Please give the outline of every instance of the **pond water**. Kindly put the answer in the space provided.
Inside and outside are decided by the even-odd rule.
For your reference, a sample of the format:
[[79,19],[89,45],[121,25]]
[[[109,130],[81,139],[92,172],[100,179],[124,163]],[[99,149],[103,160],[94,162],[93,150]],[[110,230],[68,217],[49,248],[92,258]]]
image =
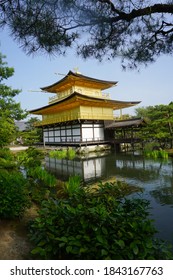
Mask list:
[[143,188],[143,192],[133,195],[139,197],[149,200],[151,206],[150,213],[151,217],[154,221],[155,226],[158,231],[157,236],[172,243],[173,245],[173,159],[170,158],[166,161],[143,158],[141,155],[119,154],[113,152],[105,155],[95,155],[90,154],[83,158],[75,158],[74,160],[46,158],[46,168],[56,175],[57,178],[67,180],[70,175],[80,175],[83,180],[84,184],[89,184],[99,180],[114,177],[125,181],[132,186],[137,186]]

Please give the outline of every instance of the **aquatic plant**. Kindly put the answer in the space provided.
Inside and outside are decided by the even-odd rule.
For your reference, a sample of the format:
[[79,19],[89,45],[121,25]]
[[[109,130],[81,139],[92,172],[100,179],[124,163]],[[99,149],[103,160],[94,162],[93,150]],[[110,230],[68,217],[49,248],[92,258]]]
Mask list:
[[160,150],[146,151],[145,149],[144,154],[146,157],[150,157],[155,159],[160,158],[164,159],[168,159],[168,152],[164,150]]
[[53,158],[62,159],[66,158],[71,159],[73,159],[76,155],[76,153],[74,149],[70,148],[66,149],[58,150],[52,150],[49,152],[49,156]]
[[67,151],[67,157],[68,159],[72,159],[75,158],[76,154],[75,150],[71,148],[70,147]]
[[81,184],[81,177],[77,175],[72,175],[74,176],[70,176],[68,180],[65,184],[64,190],[66,194],[67,193],[69,195],[74,195],[75,192],[78,191]]
[[49,156],[53,158],[55,158],[62,159],[67,157],[67,150],[63,149],[64,150],[52,150],[49,152]]
[[28,171],[28,174],[26,174],[34,179],[36,179],[42,182],[39,183],[44,183],[46,186],[51,187],[55,186],[57,181],[57,180],[54,175],[51,174],[40,166],[38,166],[34,168],[30,168]]

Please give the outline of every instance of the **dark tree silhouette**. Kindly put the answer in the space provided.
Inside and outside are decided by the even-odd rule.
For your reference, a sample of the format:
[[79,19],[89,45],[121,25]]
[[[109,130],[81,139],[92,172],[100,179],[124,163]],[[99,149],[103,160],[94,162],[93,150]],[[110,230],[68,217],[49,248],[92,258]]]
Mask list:
[[8,26],[13,37],[17,40],[26,52],[31,53],[35,53],[42,51],[52,54],[64,54],[69,47],[76,47],[77,53],[85,58],[94,57],[99,60],[106,58],[111,60],[117,57],[121,57],[123,67],[128,66],[132,68],[155,61],[161,54],[172,54],[173,50],[173,1],[131,0],[66,0],[5,0],[0,2],[0,27]]

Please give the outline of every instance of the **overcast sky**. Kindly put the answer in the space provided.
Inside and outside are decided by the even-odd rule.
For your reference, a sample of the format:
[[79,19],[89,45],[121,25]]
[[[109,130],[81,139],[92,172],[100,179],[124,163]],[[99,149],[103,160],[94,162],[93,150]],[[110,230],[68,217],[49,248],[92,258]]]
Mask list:
[[23,109],[31,110],[48,104],[48,100],[52,95],[48,93],[40,92],[40,88],[54,83],[63,78],[63,76],[58,74],[67,74],[69,70],[75,71],[74,70],[77,66],[81,74],[100,79],[118,81],[117,86],[107,90],[105,92],[111,93],[111,99],[126,101],[141,101],[140,105],[122,110],[125,115],[127,113],[133,115],[135,108],[152,105],[152,106],[160,104],[169,104],[173,99],[173,57],[169,56],[163,56],[155,63],[151,64],[146,68],[141,68],[140,72],[134,71],[128,71],[124,72],[121,67],[120,60],[118,59],[111,62],[104,62],[100,63],[93,59],[86,60],[86,61],[76,56],[72,50],[64,57],[55,56],[51,58],[47,55],[28,56],[10,37],[7,32],[4,31],[0,33],[0,52],[7,57],[8,66],[15,68],[15,73],[13,77],[8,80],[8,84],[14,88],[23,90],[16,99],[21,105]]

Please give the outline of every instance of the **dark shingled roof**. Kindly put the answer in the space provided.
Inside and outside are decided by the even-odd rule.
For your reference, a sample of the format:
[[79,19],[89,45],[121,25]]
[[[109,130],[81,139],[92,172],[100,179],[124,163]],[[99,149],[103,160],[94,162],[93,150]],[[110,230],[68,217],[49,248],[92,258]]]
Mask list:
[[146,124],[146,121],[142,118],[137,118],[135,119],[129,119],[125,120],[115,121],[111,123],[109,122],[107,125],[105,122],[105,128],[108,129],[121,128],[126,127],[130,127],[134,126],[136,127],[141,126]]

